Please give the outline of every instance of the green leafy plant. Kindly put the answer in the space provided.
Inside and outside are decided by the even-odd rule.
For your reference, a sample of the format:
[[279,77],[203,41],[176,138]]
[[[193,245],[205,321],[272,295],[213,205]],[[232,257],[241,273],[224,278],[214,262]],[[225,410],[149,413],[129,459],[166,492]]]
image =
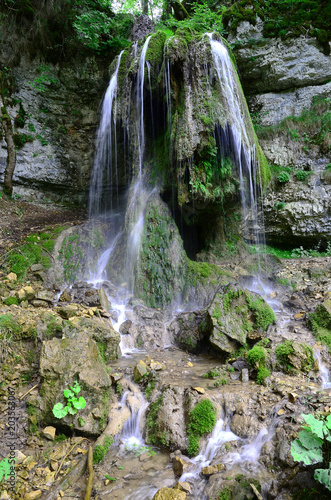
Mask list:
[[93,453],[93,464],[97,464],[101,462],[107,453],[113,442],[113,438],[109,436],[105,436],[104,440],[102,445],[96,445],[94,450]]
[[270,370],[266,366],[267,356],[267,352],[265,348],[261,345],[255,345],[247,354],[247,360],[251,367],[257,371],[256,381],[259,385],[263,385],[267,377],[270,376]]
[[277,179],[279,183],[285,183],[289,182],[290,178],[290,174],[288,172],[284,171],[283,171],[278,175]]
[[325,418],[316,419],[313,414],[301,414],[307,425],[302,427],[302,429],[298,435],[298,439],[294,440],[291,445],[291,455],[295,461],[302,462],[306,465],[312,465],[318,463],[323,463],[324,465],[328,465],[328,468],[322,468],[314,470],[314,478],[323,485],[331,492],[331,463],[327,463],[330,458],[331,444],[331,415],[329,415]]
[[311,175],[312,172],[301,170],[300,170],[296,172],[295,171],[294,175],[297,180],[301,181],[305,181],[309,175]]
[[81,395],[78,399],[77,395],[81,390],[79,385],[77,381],[75,381],[74,386],[70,386],[70,389],[64,389],[64,396],[67,400],[66,406],[59,402],[60,403],[55,404],[52,411],[55,417],[60,419],[63,418],[68,414],[75,415],[79,409],[84,409],[86,405],[86,401]]
[[47,91],[49,87],[48,86],[53,84],[57,84],[59,83],[57,79],[52,76],[50,72],[50,67],[47,65],[41,65],[37,70],[40,76],[35,78],[32,82],[28,83],[34,88],[43,93]]
[[0,481],[1,481],[3,477],[7,480],[10,476],[10,473],[12,469],[13,465],[12,466],[12,461],[16,461],[16,458],[12,459],[4,458],[0,463]]
[[107,474],[105,474],[105,479],[108,479],[110,481],[116,481],[116,478],[112,477]]

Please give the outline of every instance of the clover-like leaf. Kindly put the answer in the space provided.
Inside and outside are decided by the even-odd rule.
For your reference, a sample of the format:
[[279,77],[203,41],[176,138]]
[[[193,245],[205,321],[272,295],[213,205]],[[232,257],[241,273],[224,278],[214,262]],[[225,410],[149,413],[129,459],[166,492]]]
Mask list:
[[77,395],[80,391],[81,389],[77,381],[75,381],[73,388],[72,386],[70,387],[75,394]]
[[[13,465],[12,466],[7,457],[0,462],[0,482],[4,476],[6,480],[10,477],[10,473],[12,469]],[[16,458],[12,459],[10,459],[16,461]]]
[[67,405],[66,408],[68,408],[68,413],[72,415],[74,415],[78,412],[77,411],[73,406],[69,405]]
[[299,440],[296,440],[291,443],[291,453],[294,460],[300,462],[304,462],[305,465],[309,465],[317,463],[324,461],[323,460],[322,452],[320,448],[314,448],[309,450],[303,446]]
[[65,417],[67,415],[68,411],[67,406],[65,407],[64,408],[62,403],[58,403],[56,404],[55,404],[52,410],[53,413],[55,417],[60,419]]
[[330,468],[328,469],[316,469],[314,473],[314,478],[325,486],[330,492],[331,490],[331,470]]
[[86,401],[82,396],[78,398],[80,399],[73,399],[72,403],[75,408],[77,409],[81,409],[85,408],[86,404]]
[[318,420],[311,414],[307,414],[309,415],[302,414],[302,416],[307,424],[309,425],[311,431],[318,436],[318,437],[323,439],[324,435],[323,431],[324,423],[323,421],[319,420]]
[[323,440],[318,437],[310,432],[307,428],[305,428],[301,431],[300,431],[298,435],[300,443],[307,449],[309,450],[315,448],[320,448],[323,444]]
[[65,389],[64,392],[64,396],[68,399],[74,396],[74,394],[71,390],[67,389]]

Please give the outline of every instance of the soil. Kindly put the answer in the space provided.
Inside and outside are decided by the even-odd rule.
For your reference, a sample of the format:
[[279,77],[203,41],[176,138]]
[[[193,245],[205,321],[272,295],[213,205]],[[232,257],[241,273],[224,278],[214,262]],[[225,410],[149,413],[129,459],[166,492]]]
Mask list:
[[11,199],[0,193],[0,256],[14,246],[19,244],[27,235],[45,230],[55,226],[64,225],[75,225],[83,223],[87,219],[86,208],[72,208],[51,204],[40,204]]

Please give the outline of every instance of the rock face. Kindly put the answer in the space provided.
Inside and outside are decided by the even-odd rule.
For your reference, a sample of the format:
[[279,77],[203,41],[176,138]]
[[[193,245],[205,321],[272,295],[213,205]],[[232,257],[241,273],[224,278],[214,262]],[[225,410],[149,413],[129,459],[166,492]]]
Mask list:
[[[78,58],[70,63],[62,63],[61,65],[41,64],[40,60],[30,61],[27,56],[22,55],[19,65],[13,68],[13,75],[16,84],[15,99],[21,100],[21,104],[6,108],[13,120],[18,114],[19,110],[23,109],[25,114],[24,125],[17,129],[17,136],[22,138],[22,146],[17,151],[17,159],[14,177],[15,193],[24,195],[27,199],[44,201],[45,198],[56,201],[85,202],[88,189],[90,172],[93,161],[94,132],[96,126],[98,105],[108,79],[107,68],[100,66],[94,57]],[[7,152],[5,143],[2,137],[0,152],[0,181],[5,168]],[[1,52],[5,48],[0,45],[0,61],[6,66],[6,51]],[[42,86],[35,83],[38,78],[44,82]]]
[[249,32],[245,31],[248,23],[242,27],[243,34],[229,38],[229,42],[236,45],[234,52],[243,81],[244,90],[251,94],[277,91],[306,86],[312,86],[326,83],[330,80],[331,74],[330,56],[323,53],[317,39],[302,36],[285,40],[275,39],[265,39],[259,38],[259,33],[255,35],[257,41],[251,42]]
[[[100,359],[96,342],[85,332],[81,332],[78,337],[48,340],[43,343],[40,360],[40,374],[42,378],[42,385],[40,391],[43,420],[48,424],[71,426],[79,431],[92,435],[99,435],[106,425],[109,405],[111,396],[111,384],[105,367]],[[63,391],[73,385],[76,379],[81,387],[80,395],[86,399],[86,408],[80,410],[74,415],[68,415],[62,419],[55,418],[51,410],[57,402],[66,403]]]
[[266,224],[266,236],[269,241],[278,244],[285,244],[290,241],[293,246],[308,245],[318,244],[322,241],[329,241],[331,232],[331,219],[330,214],[331,206],[330,202],[331,190],[331,186],[324,181],[324,170],[315,171],[308,178],[306,182],[300,181],[292,177],[290,181],[276,191],[269,192],[266,196],[264,202],[264,209]]

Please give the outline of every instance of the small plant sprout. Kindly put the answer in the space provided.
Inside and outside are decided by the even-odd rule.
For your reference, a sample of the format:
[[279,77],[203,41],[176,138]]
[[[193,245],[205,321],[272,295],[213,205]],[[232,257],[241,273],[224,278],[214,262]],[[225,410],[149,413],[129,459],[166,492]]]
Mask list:
[[13,468],[13,463],[16,462],[16,458],[12,459],[4,458],[0,463],[0,481],[1,481],[3,477],[7,480],[9,477],[10,479],[11,472]]
[[77,381],[75,381],[74,386],[64,390],[64,396],[67,400],[66,406],[59,402],[60,403],[55,404],[52,411],[55,417],[60,419],[63,418],[68,414],[75,415],[79,409],[85,408],[86,404],[86,400],[81,396],[78,398],[77,396],[81,389]]

